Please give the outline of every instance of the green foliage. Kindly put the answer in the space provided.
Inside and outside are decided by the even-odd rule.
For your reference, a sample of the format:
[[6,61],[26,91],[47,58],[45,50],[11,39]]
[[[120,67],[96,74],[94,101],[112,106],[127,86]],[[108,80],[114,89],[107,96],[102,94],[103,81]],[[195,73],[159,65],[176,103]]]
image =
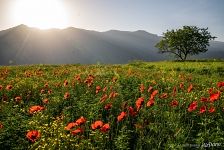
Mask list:
[[[223,80],[224,61],[215,62],[208,61],[202,62],[195,61],[189,62],[141,62],[139,61],[124,65],[58,65],[10,66],[0,67],[0,149],[108,149],[175,149],[192,149],[196,145],[202,149],[209,143],[224,143],[224,134],[223,130],[224,126],[224,95],[223,97],[224,86],[220,87],[216,84],[224,81]],[[102,121],[104,125],[108,123],[110,127],[107,131],[103,132],[102,127],[97,129],[92,129],[92,124],[98,120]],[[27,133],[32,130],[36,130],[40,132],[40,136],[33,142],[27,138]],[[78,125],[71,129],[66,129],[69,123],[74,123],[82,116],[86,119],[85,123]],[[220,91],[220,96],[216,101],[212,102],[209,101],[211,95],[207,92],[212,88],[214,93]],[[158,94],[154,98],[154,105],[147,106],[154,90],[158,90]],[[197,108],[193,111],[189,113],[188,108],[192,101],[197,101]],[[30,111],[31,107],[36,105],[43,107],[44,109],[34,113]],[[141,97],[145,99],[137,112],[136,102]],[[126,112],[125,117],[119,121],[118,117],[122,112]],[[200,109],[204,104],[207,108],[204,113],[200,113]],[[71,133],[80,127],[83,132],[75,134]],[[178,100],[178,106],[171,106],[172,100]],[[202,97],[207,98],[209,102],[201,102]],[[215,112],[208,112],[211,107],[215,107]],[[132,117],[130,107],[134,109],[135,114]],[[223,149],[222,144],[218,148],[213,145],[213,149]],[[188,89],[192,83],[193,89],[188,93]],[[110,110],[104,107],[109,104],[111,104]],[[7,85],[12,85],[12,89],[7,89]],[[64,96],[66,92],[70,93],[68,97]],[[174,86],[177,92],[174,94]],[[16,100],[19,95],[22,98]],[[105,100],[101,99],[106,95]],[[66,80],[69,84],[64,84]],[[183,87],[179,86],[183,83]],[[98,86],[100,87],[97,93]],[[48,99],[48,102],[43,100]]]
[[195,55],[197,54],[206,52],[208,50],[207,48],[209,45],[209,41],[213,39],[215,39],[215,37],[212,37],[210,33],[206,30],[208,30],[208,28],[199,28],[195,26],[183,26],[183,29],[179,29],[175,30],[173,29],[170,31],[167,30],[167,32],[163,34],[164,36],[162,40],[158,43],[156,45],[157,48],[159,48],[159,52],[164,53],[171,53],[175,55],[176,57],[181,59],[182,60],[186,60],[187,56],[190,55]]

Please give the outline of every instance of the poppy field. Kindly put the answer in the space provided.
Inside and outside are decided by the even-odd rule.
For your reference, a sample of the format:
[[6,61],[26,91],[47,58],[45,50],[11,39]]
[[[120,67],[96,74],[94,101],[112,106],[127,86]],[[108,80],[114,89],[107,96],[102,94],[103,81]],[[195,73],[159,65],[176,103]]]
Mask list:
[[0,66],[0,149],[116,149],[189,149],[194,146],[203,149],[206,147],[216,149],[224,147],[224,62],[133,62],[125,65],[47,65]]

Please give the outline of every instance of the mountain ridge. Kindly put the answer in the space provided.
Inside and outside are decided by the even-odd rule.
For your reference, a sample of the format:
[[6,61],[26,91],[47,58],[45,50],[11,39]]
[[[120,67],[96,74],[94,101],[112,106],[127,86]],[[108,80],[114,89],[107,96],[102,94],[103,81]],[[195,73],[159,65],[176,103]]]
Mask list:
[[[170,59],[169,55],[158,54],[158,49],[154,47],[157,42],[159,42],[162,37],[143,30],[131,31],[127,31],[111,30],[102,32],[90,30],[81,29],[73,27],[69,27],[64,29],[54,29],[43,30],[31,27],[21,24],[21,25],[0,31],[0,57],[1,55],[0,65],[19,64],[38,64],[42,63],[51,64],[72,64],[76,63],[87,64],[93,64],[98,62],[105,63],[111,63],[120,64],[135,60],[152,61],[158,61]],[[209,51],[196,57],[197,58],[224,58],[224,42],[213,41],[211,44]],[[212,49],[214,53],[211,53]]]

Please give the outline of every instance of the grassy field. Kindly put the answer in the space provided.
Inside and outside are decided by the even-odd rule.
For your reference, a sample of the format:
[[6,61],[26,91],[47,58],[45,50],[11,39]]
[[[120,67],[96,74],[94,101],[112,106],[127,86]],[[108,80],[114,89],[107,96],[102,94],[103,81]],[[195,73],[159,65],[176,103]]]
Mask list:
[[43,65],[21,66],[4,66],[0,67],[0,149],[96,149],[141,149],[145,150],[156,149],[189,149],[198,148],[203,149],[207,147],[214,149],[222,149],[224,145],[224,62],[135,62],[124,65]]

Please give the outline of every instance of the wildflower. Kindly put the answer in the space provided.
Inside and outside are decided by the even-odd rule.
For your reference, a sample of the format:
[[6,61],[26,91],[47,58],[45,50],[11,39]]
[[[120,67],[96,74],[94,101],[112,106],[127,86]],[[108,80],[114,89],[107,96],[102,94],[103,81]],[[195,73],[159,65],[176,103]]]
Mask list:
[[101,129],[101,132],[105,132],[104,133],[108,131],[109,131],[110,127],[109,123],[105,124],[101,127],[100,131]]
[[209,110],[207,110],[211,113],[214,113],[216,110],[214,106],[211,106]]
[[105,94],[101,97],[100,102],[104,102],[107,98],[108,97],[107,94]]
[[126,116],[126,113],[125,112],[121,112],[119,116],[117,118],[118,122],[122,121]]
[[224,87],[224,81],[222,82],[218,82],[217,85],[218,88]]
[[7,89],[8,91],[12,89],[14,87],[11,85],[7,85],[6,87],[6,91]]
[[76,135],[82,133],[83,133],[83,129],[79,128],[78,129],[71,131],[71,134],[75,136]]
[[68,82],[69,81],[65,80],[63,85],[66,87],[67,85],[68,87]]
[[189,105],[188,110],[190,112],[194,111],[197,107],[197,101],[194,101]]
[[176,100],[172,100],[174,101],[171,101],[170,105],[173,107],[174,107],[178,106],[179,102]]
[[15,101],[18,102],[20,102],[22,100],[21,96],[17,96],[16,98],[15,96]]
[[201,97],[200,101],[203,102],[207,102],[209,100],[207,98],[203,97]]
[[146,106],[149,107],[153,106],[154,104],[154,99],[150,99],[147,103]]
[[96,94],[98,94],[100,92],[101,88],[102,87],[98,86],[96,88]]
[[139,89],[141,93],[143,93],[145,89],[144,84],[140,84],[140,88]]
[[183,90],[184,88],[184,83],[180,83],[179,87],[181,87],[179,88]]
[[109,98],[114,98],[119,95],[117,94],[119,93],[117,93],[113,91],[113,92],[110,93]]
[[133,107],[130,106],[128,109],[129,111],[129,115],[133,117],[137,115],[137,112],[135,112]]
[[46,88],[50,87],[49,86],[49,84],[47,83],[43,86]]
[[29,113],[32,114],[36,112],[38,112],[45,109],[44,108],[44,107],[37,105],[35,106],[31,106],[29,109]]
[[215,88],[210,88],[208,91],[209,94],[212,94],[214,89]]
[[204,113],[205,111],[206,113],[206,106],[202,106],[200,109],[200,114]]
[[49,101],[46,97],[45,100],[44,98],[42,102],[45,104],[48,104],[49,102]]
[[107,91],[107,87],[104,87],[103,90],[103,92],[106,92]]
[[64,99],[68,99],[70,97],[70,93],[68,92],[67,91],[64,95]]
[[4,88],[2,87],[4,86],[0,85],[0,91]]
[[158,94],[158,90],[154,90],[151,95],[153,97],[154,97]]
[[30,130],[32,131],[28,131],[28,134],[27,132],[26,136],[31,142],[35,142],[38,138],[40,138],[41,135],[39,131],[35,130]]
[[104,109],[108,110],[112,108],[112,104],[110,103],[105,105]]
[[0,129],[2,129],[4,127],[2,123],[0,121]]
[[173,89],[173,91],[172,95],[175,96],[176,96],[176,89],[177,91],[176,85]]
[[166,93],[162,93],[159,97],[162,99],[164,99],[168,98],[168,94]]
[[147,91],[148,93],[152,92],[153,88],[154,87],[150,86]]
[[137,111],[139,111],[142,105],[143,105],[144,99],[145,98],[141,97],[137,99],[136,104]]
[[193,88],[193,85],[191,83],[187,90],[189,94],[192,90]]
[[81,78],[80,75],[76,75],[75,78],[77,81],[81,82]]
[[91,126],[91,127],[94,131],[95,129],[99,129],[103,126],[103,122],[101,121],[95,121]]
[[70,130],[76,126],[78,125],[74,122],[71,122],[70,124],[69,122],[65,128],[65,130]]
[[112,81],[114,84],[117,80],[117,78],[115,77],[114,78],[113,76]]
[[48,91],[48,94],[52,94],[52,90],[50,88]]
[[86,121],[86,119],[82,116],[78,119],[77,119],[75,123],[78,125],[81,125],[85,123]]
[[43,94],[44,94],[45,90],[43,89],[41,89],[40,93]]
[[219,90],[218,92],[210,95],[210,102],[213,102],[219,99],[220,95],[220,94]]

